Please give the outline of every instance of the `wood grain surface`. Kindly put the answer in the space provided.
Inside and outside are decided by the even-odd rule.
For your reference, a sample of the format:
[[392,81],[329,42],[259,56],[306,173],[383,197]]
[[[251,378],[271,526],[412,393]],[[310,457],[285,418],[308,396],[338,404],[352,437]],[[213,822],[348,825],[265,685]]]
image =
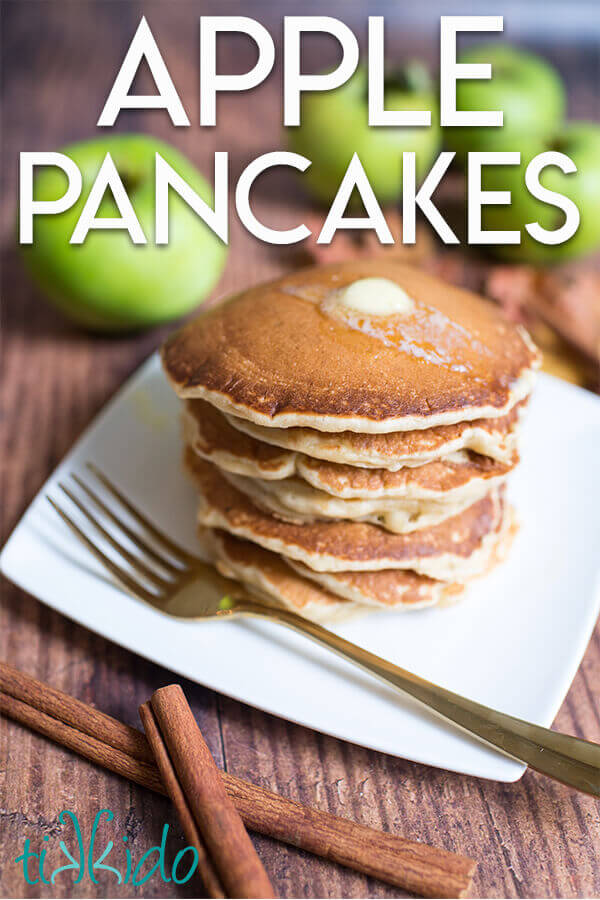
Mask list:
[[[141,12],[146,14],[186,105],[192,128],[174,130],[163,112],[121,114],[116,129],[149,131],[174,142],[211,177],[214,150],[230,150],[232,177],[257,154],[282,147],[279,74],[250,94],[218,98],[218,129],[198,129],[198,14],[236,12],[257,17],[280,36],[282,10],[274,3],[234,3],[2,2],[2,334],[3,342],[0,405],[2,444],[0,454],[2,537],[4,541],[43,481],[116,388],[162,340],[166,329],[121,338],[93,337],[78,332],[46,305],[21,268],[14,237],[18,151],[51,148],[95,134],[95,123]],[[371,825],[474,857],[479,863],[472,895],[485,897],[596,896],[600,893],[600,803],[528,772],[517,784],[498,784],[445,772],[375,753],[304,729],[184,681],[183,687],[217,763],[230,772],[301,801]],[[87,834],[98,809],[111,808],[117,835],[126,834],[135,857],[160,840],[164,822],[171,824],[170,861],[185,843],[169,802],[95,767],[4,719],[0,723],[0,891],[3,896],[194,897],[199,889],[194,880],[183,886],[151,879],[141,889],[107,880],[96,886],[86,879],[74,887],[68,874],[52,885],[27,886],[15,861],[28,837],[38,851],[45,835],[55,842],[67,833],[57,818],[63,809],[74,811]],[[172,674],[79,627],[3,580],[0,614],[0,657],[139,728],[137,708],[157,688],[172,681]],[[393,889],[263,838],[256,838],[256,847],[280,896],[397,897]],[[600,639],[597,631],[556,721],[556,728],[599,742]],[[233,215],[228,266],[215,296],[281,272],[295,262],[292,252],[261,244],[248,237]],[[572,113],[598,118],[598,50],[554,46],[549,52],[568,80]],[[256,184],[255,208],[267,224],[295,225],[307,203],[294,179],[276,171]],[[242,38],[223,48],[222,66],[229,71],[243,71],[253,64],[252,50]],[[397,35],[390,45],[436,56],[437,28],[423,46],[403,33],[399,12]],[[325,10],[365,29],[366,6],[331,2]],[[309,51],[324,65],[336,57],[330,45],[317,43]],[[326,11],[307,2],[300,12]]]

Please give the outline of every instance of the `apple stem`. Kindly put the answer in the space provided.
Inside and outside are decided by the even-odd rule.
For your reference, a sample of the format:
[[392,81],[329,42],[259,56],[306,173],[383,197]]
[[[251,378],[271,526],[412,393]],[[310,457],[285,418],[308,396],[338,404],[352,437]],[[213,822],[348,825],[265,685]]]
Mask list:
[[411,60],[402,66],[397,68],[392,69],[386,74],[385,81],[386,89],[395,89],[410,92],[423,92],[431,90],[432,82],[430,74],[427,68],[421,60]]

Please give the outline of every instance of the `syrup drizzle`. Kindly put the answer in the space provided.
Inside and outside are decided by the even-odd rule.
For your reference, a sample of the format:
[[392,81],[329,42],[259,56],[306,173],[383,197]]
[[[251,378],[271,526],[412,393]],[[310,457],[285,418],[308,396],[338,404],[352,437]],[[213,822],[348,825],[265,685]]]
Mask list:
[[371,316],[342,306],[337,299],[338,290],[324,292],[323,285],[288,285],[283,289],[286,293],[317,305],[323,315],[377,340],[411,357],[459,374],[469,375],[474,381],[484,381],[476,373],[474,364],[469,361],[474,355],[481,360],[494,357],[489,349],[465,327],[454,321],[439,310],[421,301],[414,301],[414,308],[408,314],[382,316],[378,315]]

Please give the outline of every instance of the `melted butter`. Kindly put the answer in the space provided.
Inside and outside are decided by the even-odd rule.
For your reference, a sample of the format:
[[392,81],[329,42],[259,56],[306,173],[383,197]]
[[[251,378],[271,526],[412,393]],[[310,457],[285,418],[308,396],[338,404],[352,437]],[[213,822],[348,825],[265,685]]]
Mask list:
[[485,360],[494,356],[489,349],[470,331],[444,314],[438,309],[408,296],[395,282],[382,278],[364,278],[340,288],[327,290],[322,284],[287,285],[284,292],[316,304],[325,316],[377,340],[415,359],[464,375],[475,381],[485,380],[477,370]]
[[414,309],[415,303],[401,287],[389,279],[376,277],[360,279],[335,292],[334,302],[346,309],[372,316],[406,315]]

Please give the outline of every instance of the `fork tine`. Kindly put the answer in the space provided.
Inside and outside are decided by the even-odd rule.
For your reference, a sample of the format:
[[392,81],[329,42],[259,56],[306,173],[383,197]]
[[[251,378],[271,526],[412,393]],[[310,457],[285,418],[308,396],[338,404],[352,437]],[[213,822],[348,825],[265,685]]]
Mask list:
[[97,547],[93,542],[52,497],[48,496],[45,497],[61,518],[74,534],[101,563],[126,589],[139,598],[154,605],[157,596],[137,582],[132,576],[116,564]]
[[162,578],[143,562],[131,553],[116,540],[90,511],[64,483],[59,482],[59,487],[102,536],[127,562],[138,574],[145,578],[159,591],[166,592],[172,587],[172,583]]
[[77,474],[71,472],[71,477],[75,482],[87,495],[103,513],[106,517],[116,525],[129,539],[151,559],[158,564],[174,575],[180,575],[183,571],[182,567],[175,565],[149,545],[141,536],[132,529],[107,506],[107,505],[90,486],[85,483]]
[[166,534],[155,526],[138,508],[133,505],[113,483],[94,463],[87,462],[86,466],[106,488],[122,505],[134,519],[138,521],[165,549],[177,559],[189,564],[197,563],[201,560],[170,539]]

